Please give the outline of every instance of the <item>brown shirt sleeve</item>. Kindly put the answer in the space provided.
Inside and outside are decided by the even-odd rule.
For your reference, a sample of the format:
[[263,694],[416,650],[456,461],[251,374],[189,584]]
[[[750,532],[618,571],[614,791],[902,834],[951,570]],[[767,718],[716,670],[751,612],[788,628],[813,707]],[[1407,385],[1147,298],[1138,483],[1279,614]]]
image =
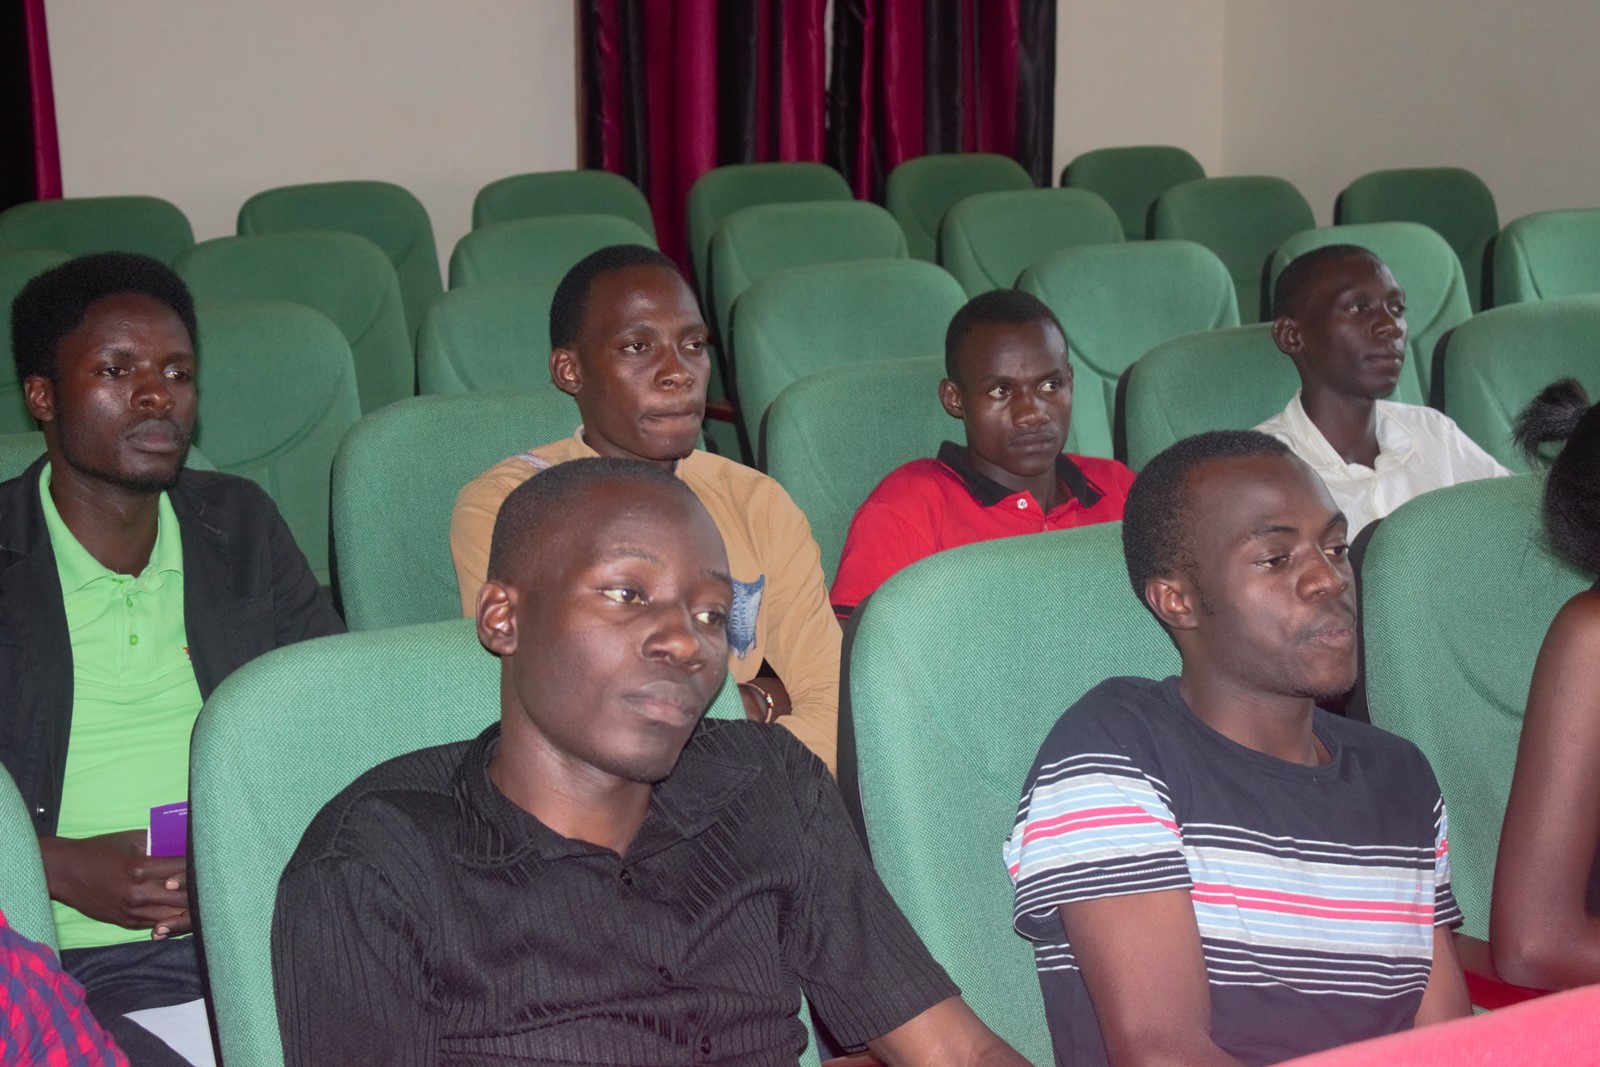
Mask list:
[[527,455],[521,455],[508,458],[469,482],[459,493],[451,518],[450,535],[451,553],[457,576],[463,614],[469,617],[475,616],[477,596],[486,576],[494,525],[502,503],[511,491],[534,474],[538,469]]

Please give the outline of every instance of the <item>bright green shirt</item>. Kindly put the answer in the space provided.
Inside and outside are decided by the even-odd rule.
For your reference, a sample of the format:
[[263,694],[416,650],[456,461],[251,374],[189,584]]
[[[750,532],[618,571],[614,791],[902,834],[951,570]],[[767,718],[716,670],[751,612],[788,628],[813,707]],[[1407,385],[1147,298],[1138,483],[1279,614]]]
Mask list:
[[[148,826],[150,808],[187,798],[189,740],[202,700],[190,660],[185,625],[181,533],[167,494],[160,496],[157,537],[148,564],[137,577],[114,573],[100,563],[78,542],[59,515],[49,492],[51,469],[47,464],[40,476],[40,498],[60,580],[71,643],[74,681],[73,710],[57,835],[78,838]],[[59,944],[64,949],[143,941],[150,933],[98,922],[57,901],[53,904]]]

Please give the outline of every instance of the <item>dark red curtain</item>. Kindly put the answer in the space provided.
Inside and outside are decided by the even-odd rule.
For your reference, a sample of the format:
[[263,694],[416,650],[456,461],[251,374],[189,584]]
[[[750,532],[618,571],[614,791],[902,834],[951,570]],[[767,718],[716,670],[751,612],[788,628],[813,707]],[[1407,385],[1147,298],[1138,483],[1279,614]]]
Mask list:
[[1,5],[0,22],[0,209],[22,201],[61,197],[61,179],[43,0],[19,0]]
[[688,270],[683,214],[689,188],[702,172],[723,164],[783,160],[821,160],[824,153],[824,0],[578,0],[582,74],[583,165],[619,172],[637,183],[651,202],[660,246]]
[[881,200],[884,177],[897,163],[922,154],[968,151],[1000,153],[1017,159],[1043,187],[1053,183],[1052,159],[1056,0],[835,0],[833,68],[829,91],[828,160],[842,171],[859,197]]

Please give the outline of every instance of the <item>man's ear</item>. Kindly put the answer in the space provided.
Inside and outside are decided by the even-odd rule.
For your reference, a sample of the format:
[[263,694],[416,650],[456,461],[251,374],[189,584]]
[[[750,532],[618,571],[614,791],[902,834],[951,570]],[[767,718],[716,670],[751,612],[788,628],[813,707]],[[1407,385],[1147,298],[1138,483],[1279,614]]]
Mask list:
[[1276,318],[1272,325],[1272,336],[1275,344],[1280,351],[1292,357],[1296,356],[1303,350],[1304,344],[1303,337],[1299,323],[1292,316],[1284,315]]
[[946,378],[941,380],[939,387],[939,397],[941,404],[948,415],[957,419],[964,419],[964,408],[959,386],[950,379]]
[[477,630],[480,642],[487,650],[502,658],[512,655],[517,649],[516,610],[519,594],[515,588],[497,581],[489,580],[480,587],[476,602]]
[[1188,630],[1197,628],[1198,597],[1190,581],[1183,576],[1162,576],[1147,579],[1144,592],[1145,601],[1154,614],[1171,630]]
[[582,371],[577,352],[571,349],[561,348],[554,348],[550,354],[549,367],[551,381],[562,391],[575,397],[582,388]]
[[23,380],[23,393],[26,405],[32,417],[39,423],[50,423],[55,421],[54,408],[54,385],[49,379],[41,375],[30,375]]

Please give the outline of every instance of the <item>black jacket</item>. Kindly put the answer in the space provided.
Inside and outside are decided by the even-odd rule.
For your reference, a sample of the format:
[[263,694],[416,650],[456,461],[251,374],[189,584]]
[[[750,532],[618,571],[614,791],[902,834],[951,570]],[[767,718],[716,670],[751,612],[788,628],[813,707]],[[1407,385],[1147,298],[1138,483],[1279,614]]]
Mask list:
[[[184,470],[169,497],[181,531],[184,578],[184,618],[196,680],[203,699],[233,670],[264,652],[305,639],[344,631],[342,622],[320,593],[315,578],[271,499],[253,482],[227,474]],[[15,780],[40,835],[54,834],[59,814],[72,713],[74,682],[71,645],[57,568],[38,494],[43,456],[18,477],[0,484],[0,760]]]

